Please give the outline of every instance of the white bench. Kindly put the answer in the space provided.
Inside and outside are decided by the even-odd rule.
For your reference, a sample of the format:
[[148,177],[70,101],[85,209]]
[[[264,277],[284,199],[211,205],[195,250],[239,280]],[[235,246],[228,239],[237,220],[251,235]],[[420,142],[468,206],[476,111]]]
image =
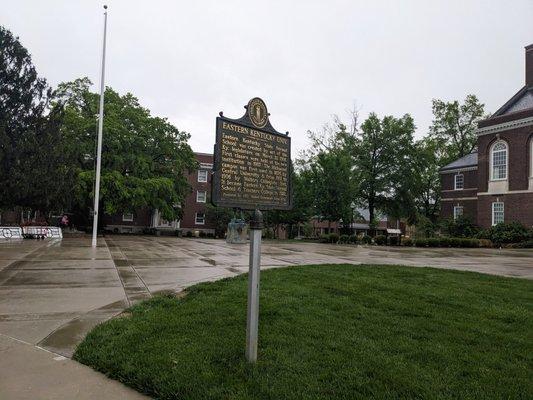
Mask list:
[[20,227],[4,226],[0,226],[0,239],[22,239],[22,230]]
[[43,236],[46,238],[63,238],[62,232],[61,228],[52,226],[26,226],[22,228],[24,234],[29,234],[39,236]]

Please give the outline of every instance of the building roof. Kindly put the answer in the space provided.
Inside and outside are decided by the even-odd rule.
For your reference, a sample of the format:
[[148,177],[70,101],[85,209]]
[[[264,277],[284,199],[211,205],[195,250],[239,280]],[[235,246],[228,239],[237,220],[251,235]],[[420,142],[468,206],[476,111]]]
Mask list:
[[450,170],[462,169],[472,167],[477,167],[478,161],[478,156],[477,152],[473,152],[443,167],[440,171],[442,172]]
[[489,118],[492,118],[528,109],[533,108],[533,87],[524,86],[523,88],[519,90],[516,94],[499,109]]

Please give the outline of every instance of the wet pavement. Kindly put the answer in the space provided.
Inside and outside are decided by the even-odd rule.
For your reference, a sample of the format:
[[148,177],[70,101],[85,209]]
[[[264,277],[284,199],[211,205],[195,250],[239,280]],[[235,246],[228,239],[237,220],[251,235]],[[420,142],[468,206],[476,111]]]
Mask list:
[[[15,357],[17,351],[38,359],[47,356],[54,362],[54,357],[61,357],[61,362],[76,365],[72,369],[83,375],[83,366],[62,357],[71,357],[75,347],[92,327],[120,313],[123,309],[160,291],[178,291],[197,282],[216,280],[246,272],[248,267],[248,245],[229,245],[220,240],[141,236],[117,236],[99,238],[97,249],[91,248],[89,236],[66,238],[62,240],[0,242],[0,351]],[[264,241],[262,252],[262,265],[267,268],[304,264],[345,263],[399,264],[465,270],[514,277],[533,279],[533,250],[503,249],[430,249],[318,244],[313,243]],[[10,357],[0,357],[0,398],[11,398],[2,392],[8,386],[5,371],[9,370]],[[112,387],[121,396],[136,396],[126,388]],[[22,367],[17,376],[22,379],[32,375]],[[105,378],[99,378],[105,394]],[[40,356],[30,355],[37,351]]]

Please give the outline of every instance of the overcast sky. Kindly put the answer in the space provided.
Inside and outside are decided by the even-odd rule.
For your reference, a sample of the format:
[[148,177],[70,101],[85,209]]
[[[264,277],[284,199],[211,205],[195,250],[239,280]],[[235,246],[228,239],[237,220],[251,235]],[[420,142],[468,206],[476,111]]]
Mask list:
[[[106,84],[123,93],[130,91],[155,115],[166,117],[180,129],[191,133],[191,145],[195,151],[212,152],[215,135],[215,119],[219,111],[231,118],[240,118],[249,99],[258,95],[266,101],[272,125],[280,131],[289,131],[293,141],[293,156],[308,144],[306,130],[317,130],[335,114],[345,118],[347,110],[356,105],[363,119],[371,110],[381,115],[412,115],[418,128],[416,137],[425,135],[432,119],[431,98],[462,99],[469,93],[476,94],[490,112],[494,112],[524,84],[524,46],[533,43],[533,0],[493,1],[343,1],[339,0],[299,1],[154,1],[110,0],[109,6]],[[103,2],[85,0],[43,1],[1,0],[0,23],[15,33],[31,54],[39,73],[53,85],[86,75],[98,85],[103,19]]]

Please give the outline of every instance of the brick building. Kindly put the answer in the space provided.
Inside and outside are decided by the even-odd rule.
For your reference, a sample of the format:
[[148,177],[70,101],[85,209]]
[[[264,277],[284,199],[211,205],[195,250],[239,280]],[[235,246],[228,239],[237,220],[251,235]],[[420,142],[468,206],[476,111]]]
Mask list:
[[525,86],[489,118],[479,122],[477,132],[477,151],[453,162],[441,169],[442,204],[441,216],[445,218],[464,215],[469,217],[480,226],[486,228],[501,222],[517,221],[529,227],[533,227],[533,44],[525,47],[526,71]]
[[153,210],[146,208],[135,210],[133,213],[127,212],[111,215],[105,215],[104,219],[106,230],[119,233],[141,233],[149,229],[155,229],[155,231],[173,233],[178,231],[184,234],[190,231],[194,234],[202,232],[210,234],[214,234],[214,225],[207,220],[206,215],[206,204],[210,201],[211,183],[211,174],[213,166],[213,155],[204,153],[195,153],[195,157],[199,164],[199,169],[193,172],[188,175],[188,181],[192,191],[186,196],[183,212],[183,216],[181,220],[177,220],[169,221],[162,218],[158,210]]

